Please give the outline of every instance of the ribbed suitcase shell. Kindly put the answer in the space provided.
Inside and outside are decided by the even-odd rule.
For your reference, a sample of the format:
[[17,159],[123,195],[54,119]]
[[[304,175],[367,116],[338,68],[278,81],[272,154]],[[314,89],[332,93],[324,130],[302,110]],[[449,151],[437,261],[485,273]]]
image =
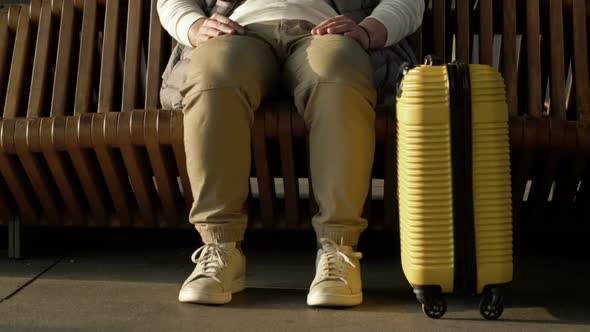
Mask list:
[[[453,183],[451,159],[450,110],[449,80],[447,66],[433,66],[423,65],[409,70],[400,85],[400,94],[397,105],[398,184],[402,266],[407,279],[413,287],[439,285],[444,293],[454,293],[455,270],[453,219]],[[508,118],[504,81],[499,73],[491,67],[483,65],[469,65],[472,105],[472,138],[473,198],[477,280],[477,293],[483,293],[486,286],[510,283],[513,271],[512,256],[512,226]]]

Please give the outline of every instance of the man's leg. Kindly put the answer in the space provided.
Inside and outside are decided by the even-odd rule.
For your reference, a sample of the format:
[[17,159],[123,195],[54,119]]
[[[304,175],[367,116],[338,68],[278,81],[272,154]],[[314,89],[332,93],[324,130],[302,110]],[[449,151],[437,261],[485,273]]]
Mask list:
[[205,42],[193,51],[191,67],[182,93],[184,97],[184,138],[189,178],[194,199],[189,218],[200,233],[204,242],[233,242],[242,240],[247,221],[244,205],[248,194],[248,185],[251,162],[250,141],[250,130],[253,119],[253,112],[259,107],[261,100],[269,91],[275,80],[277,69],[276,60],[270,46],[261,40],[245,36],[224,36]]
[[319,238],[328,238],[340,244],[356,246],[360,233],[367,227],[367,221],[361,218],[362,211],[369,187],[375,144],[375,114],[374,107],[376,96],[372,78],[372,70],[368,55],[355,41],[340,35],[326,35],[306,38],[295,43],[294,51],[287,61],[285,69],[289,84],[294,94],[297,109],[303,116],[310,131],[310,165],[315,197],[319,206],[319,212],[313,219],[313,225]]
[[247,217],[244,208],[248,193],[248,185],[251,162],[250,141],[250,128],[253,121],[253,113],[259,106],[262,98],[268,93],[277,73],[277,63],[270,46],[261,40],[246,36],[223,36],[203,43],[193,51],[190,69],[185,87],[181,91],[184,97],[184,136],[188,173],[194,199],[189,218],[199,232],[205,245],[192,256],[196,266],[193,272],[182,286],[179,296],[181,302],[220,304],[231,301],[232,295],[245,287],[245,258],[236,243],[243,239],[247,223]]
[[372,70],[368,55],[355,41],[340,35],[305,37],[294,44],[294,50],[287,62],[285,73],[293,92],[297,109],[303,116],[310,131],[310,165],[315,197],[319,206],[319,212],[313,219],[313,226],[322,245],[322,249],[318,253],[316,277],[313,282],[308,297],[308,305],[335,305],[348,306],[360,304],[362,300],[359,261],[361,253],[353,252],[360,234],[367,227],[367,221],[361,218],[364,203],[369,189],[375,142],[375,116],[374,107],[376,95],[373,85]]

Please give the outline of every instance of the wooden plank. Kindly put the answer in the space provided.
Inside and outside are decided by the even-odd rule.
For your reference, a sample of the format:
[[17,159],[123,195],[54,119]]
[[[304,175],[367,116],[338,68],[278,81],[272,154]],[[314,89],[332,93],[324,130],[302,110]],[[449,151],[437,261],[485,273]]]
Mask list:
[[[106,193],[106,186],[104,182],[105,176],[92,157],[89,150],[80,148],[78,133],[78,127],[80,120],[80,116],[70,116],[61,118],[65,120],[65,125],[64,144],[71,160],[83,190],[96,224],[101,225],[106,225],[108,221],[110,213],[110,208],[112,204],[109,197]],[[63,125],[62,120],[55,119],[55,125],[59,127]],[[60,136],[53,136],[53,140],[58,140]]]
[[170,127],[172,138],[172,147],[182,187],[187,208],[190,209],[193,202],[193,197],[189,180],[186,162],[186,156],[184,146],[184,138],[183,115],[182,111],[177,110],[172,112],[171,116]]
[[[180,193],[174,172],[170,164],[165,158],[160,141],[160,136],[165,136],[170,137],[170,121],[171,113],[167,111],[149,110],[145,110],[145,116],[144,137],[147,150],[151,165],[157,185],[159,195],[167,221],[166,225],[177,225],[181,222],[179,211],[181,211],[179,204]],[[168,126],[164,125],[160,127],[160,124],[168,124]]]
[[65,137],[66,121],[64,117],[58,118],[41,118],[40,131],[40,145],[45,159],[67,209],[67,212],[72,225],[84,225],[86,218],[87,202],[76,175],[71,168],[70,163],[63,158],[57,153],[60,146],[65,147]]
[[517,63],[516,40],[516,0],[503,0],[503,36],[502,40],[503,56],[503,74],[506,84],[507,101],[510,115],[515,117],[518,113],[518,80]]
[[270,172],[270,167],[268,159],[268,152],[266,143],[265,126],[266,109],[260,109],[255,114],[255,119],[252,134],[252,141],[254,156],[254,164],[258,181],[260,207],[261,211],[262,224],[264,228],[269,229],[274,225],[274,199],[276,196],[274,182]]
[[494,14],[493,5],[493,0],[480,0],[480,33],[479,37],[480,45],[480,64],[486,64],[492,66],[493,64],[493,36],[494,32],[493,27]]
[[61,197],[56,194],[56,188],[53,182],[53,177],[49,176],[47,168],[30,152],[35,149],[30,145],[40,145],[40,139],[39,134],[40,118],[36,118],[33,122],[23,118],[19,118],[16,122],[15,127],[15,148],[19,159],[24,168],[26,175],[31,183],[37,197],[40,202],[43,209],[43,215],[49,224],[57,225],[61,223]]
[[72,0],[63,0],[61,12],[61,18],[59,30],[59,39],[56,60],[52,99],[50,117],[65,115],[67,106],[67,98],[73,98],[74,94],[68,94],[70,73],[72,69],[72,53],[74,33],[74,8]]
[[77,75],[77,83],[75,101],[75,114],[91,112],[92,85],[93,69],[94,65],[97,33],[97,4],[96,0],[84,0],[84,7],[82,24],[79,59]]
[[108,112],[119,111],[119,107],[115,108],[114,102],[115,82],[117,78],[116,73],[119,47],[118,43],[119,39],[119,23],[120,1],[116,0],[109,0],[106,5],[104,29],[100,78],[98,104],[98,112]]
[[0,171],[9,188],[11,193],[14,198],[19,210],[19,215],[25,224],[36,224],[38,221],[39,206],[31,185],[28,179],[24,174],[21,166],[14,156],[9,156],[7,152],[14,153],[14,144],[15,120],[9,121],[0,121]]
[[446,61],[450,59],[447,59],[447,21],[446,23],[447,15],[447,9],[448,11],[446,0],[434,0],[433,3],[433,31],[432,31],[434,42],[434,55],[438,56],[442,58]]
[[138,116],[142,116],[144,114],[129,112],[122,112],[118,114],[117,133],[117,144],[120,148],[131,186],[135,197],[139,206],[139,212],[142,218],[136,225],[139,226],[155,226],[157,218],[156,205],[156,194],[148,162],[147,157],[144,153],[140,153],[139,148],[132,145],[132,139],[133,129],[137,127],[136,123],[143,124],[143,118],[138,120]]
[[[8,75],[10,67],[10,60],[13,46],[11,40],[10,32],[8,24],[8,12],[0,12],[0,105],[5,105],[6,88],[8,80]],[[3,112],[0,112],[0,117],[2,117]]]
[[4,109],[4,118],[13,118],[26,115],[24,102],[27,79],[27,70],[29,67],[29,56],[31,40],[31,24],[29,15],[27,10],[21,10],[20,12],[12,59]]
[[118,162],[118,151],[112,148],[113,143],[119,142],[119,130],[118,126],[119,122],[118,112],[104,112],[94,114],[92,118],[92,126],[91,141],[93,142],[95,151],[112,200],[114,204],[116,213],[116,226],[131,226],[133,222],[135,202],[132,198],[132,190],[127,175],[124,171],[122,163]]
[[566,120],[565,97],[564,93],[565,83],[565,72],[564,45],[563,22],[563,6],[562,1],[550,1],[550,13],[549,18],[551,51],[550,49],[551,65],[551,76],[550,80],[551,96],[551,103],[550,114],[553,119]]
[[36,118],[42,115],[44,109],[50,105],[46,105],[46,97],[48,92],[51,88],[49,81],[50,68],[53,64],[50,52],[54,41],[52,40],[53,34],[52,13],[51,2],[44,1],[41,9],[34,58],[31,81],[31,85],[28,103],[27,118]]
[[124,113],[138,107],[137,102],[139,74],[139,67],[141,56],[141,37],[142,9],[140,0],[130,0],[128,10],[125,52],[122,105],[121,109]]
[[417,59],[423,59],[424,55],[423,54],[423,37],[422,32],[423,34],[423,29],[421,26],[418,30],[408,37],[409,42],[411,47],[415,54]]
[[590,123],[590,84],[588,58],[589,58],[588,49],[588,40],[586,18],[584,14],[588,8],[586,6],[590,6],[585,3],[585,0],[573,0],[573,15],[572,19],[573,29],[573,70],[577,119],[583,123]]
[[165,57],[163,43],[163,29],[160,23],[157,11],[157,0],[151,0],[149,31],[149,36],[146,79],[145,104],[145,109],[155,109],[159,107],[159,94],[161,83],[162,64]]
[[308,173],[307,171],[308,177],[309,199],[309,212],[312,219],[319,211],[319,207],[315,198],[312,179],[311,175],[310,164],[309,159],[310,161],[310,150],[309,133],[307,130],[305,137],[306,153],[308,157]]
[[464,63],[470,63],[470,40],[472,37],[470,29],[471,0],[456,0],[456,8],[457,30],[456,34],[457,42],[456,40],[457,47],[456,52],[457,56],[457,60]]
[[8,13],[8,21],[9,31],[12,33],[16,33],[16,32],[18,28],[18,23],[20,15],[21,9],[23,10],[27,10],[26,6],[22,5],[24,6],[13,6],[9,8]]
[[541,76],[541,64],[540,21],[539,0],[527,0],[526,37],[527,68],[528,88],[528,114],[535,118],[540,118],[543,116]]
[[282,103],[278,113],[278,129],[282,174],[284,185],[284,189],[285,211],[287,223],[287,228],[292,229],[297,229],[299,222],[299,187],[295,169],[295,157],[293,145],[293,133],[291,121],[292,115],[295,111],[290,105],[285,107]]

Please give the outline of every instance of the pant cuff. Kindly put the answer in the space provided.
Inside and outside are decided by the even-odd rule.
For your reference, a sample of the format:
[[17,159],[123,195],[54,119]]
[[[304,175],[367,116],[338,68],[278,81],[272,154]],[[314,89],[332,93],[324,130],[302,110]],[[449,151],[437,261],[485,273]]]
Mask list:
[[246,227],[238,226],[230,226],[210,225],[204,224],[206,225],[195,225],[195,227],[199,233],[204,244],[205,243],[218,243],[235,242],[239,242],[243,240]]
[[357,228],[349,229],[352,227],[349,226],[345,228],[336,227],[332,226],[328,227],[323,226],[319,226],[315,228],[317,239],[327,238],[333,241],[338,245],[351,246],[356,246],[358,243],[360,235],[364,228]]

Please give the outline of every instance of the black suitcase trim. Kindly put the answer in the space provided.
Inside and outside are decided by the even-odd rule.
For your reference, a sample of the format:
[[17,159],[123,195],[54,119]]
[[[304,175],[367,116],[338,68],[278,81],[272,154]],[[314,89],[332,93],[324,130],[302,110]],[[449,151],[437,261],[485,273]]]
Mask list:
[[472,294],[477,292],[477,273],[474,216],[473,183],[472,122],[471,91],[469,66],[465,64],[455,63],[447,65],[449,84],[450,110],[451,156],[453,187],[453,222],[454,244],[454,286],[455,292]]

